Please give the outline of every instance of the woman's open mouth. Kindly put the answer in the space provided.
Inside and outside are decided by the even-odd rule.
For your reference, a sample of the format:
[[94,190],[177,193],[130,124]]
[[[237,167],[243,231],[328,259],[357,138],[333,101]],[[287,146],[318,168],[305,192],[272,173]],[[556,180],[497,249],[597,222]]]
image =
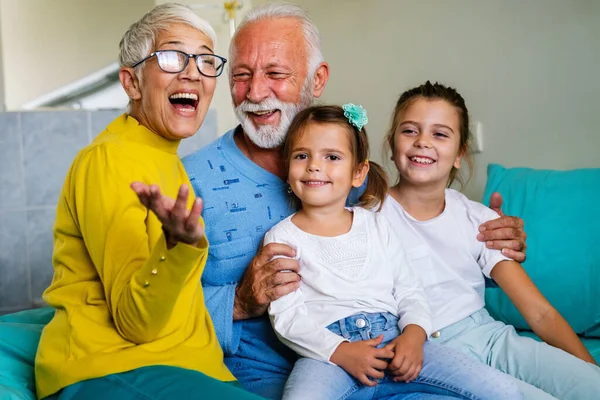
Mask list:
[[169,96],[169,100],[173,107],[179,111],[186,112],[190,112],[190,113],[195,111],[198,105],[198,95],[192,93],[182,92],[180,93],[176,93]]

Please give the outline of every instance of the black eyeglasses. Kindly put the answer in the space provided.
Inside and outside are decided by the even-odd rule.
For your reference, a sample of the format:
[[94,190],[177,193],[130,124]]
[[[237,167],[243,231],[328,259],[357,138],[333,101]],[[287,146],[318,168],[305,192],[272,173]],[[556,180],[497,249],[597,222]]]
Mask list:
[[214,54],[190,54],[177,50],[160,50],[152,53],[132,66],[134,68],[152,57],[156,56],[159,68],[163,71],[169,73],[179,73],[185,70],[188,64],[190,58],[194,58],[200,74],[207,77],[218,77],[223,72],[224,66],[227,61],[225,58]]

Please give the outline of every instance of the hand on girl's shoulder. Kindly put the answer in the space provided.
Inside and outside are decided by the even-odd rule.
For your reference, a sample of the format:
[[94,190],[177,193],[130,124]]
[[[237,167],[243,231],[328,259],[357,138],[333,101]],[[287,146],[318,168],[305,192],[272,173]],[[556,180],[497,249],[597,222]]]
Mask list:
[[464,210],[477,231],[478,233],[479,226],[483,223],[500,217],[499,214],[483,204],[479,202],[471,200],[462,193],[452,189],[446,189],[446,201],[452,205],[457,205]]

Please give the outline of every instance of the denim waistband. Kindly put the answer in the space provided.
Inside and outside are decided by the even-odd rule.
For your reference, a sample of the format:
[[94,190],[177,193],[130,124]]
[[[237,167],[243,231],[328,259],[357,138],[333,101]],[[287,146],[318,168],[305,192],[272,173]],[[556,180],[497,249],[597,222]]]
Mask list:
[[390,313],[385,312],[383,313],[359,313],[339,320],[326,327],[332,332],[342,336],[365,330],[387,330],[394,327],[397,327],[398,321],[398,317]]

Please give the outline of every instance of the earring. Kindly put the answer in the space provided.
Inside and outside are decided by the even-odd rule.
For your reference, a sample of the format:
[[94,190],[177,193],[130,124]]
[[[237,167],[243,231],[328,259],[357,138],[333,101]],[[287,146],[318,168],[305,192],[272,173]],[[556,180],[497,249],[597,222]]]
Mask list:
[[292,189],[290,185],[288,185],[287,192],[288,194],[292,194]]

